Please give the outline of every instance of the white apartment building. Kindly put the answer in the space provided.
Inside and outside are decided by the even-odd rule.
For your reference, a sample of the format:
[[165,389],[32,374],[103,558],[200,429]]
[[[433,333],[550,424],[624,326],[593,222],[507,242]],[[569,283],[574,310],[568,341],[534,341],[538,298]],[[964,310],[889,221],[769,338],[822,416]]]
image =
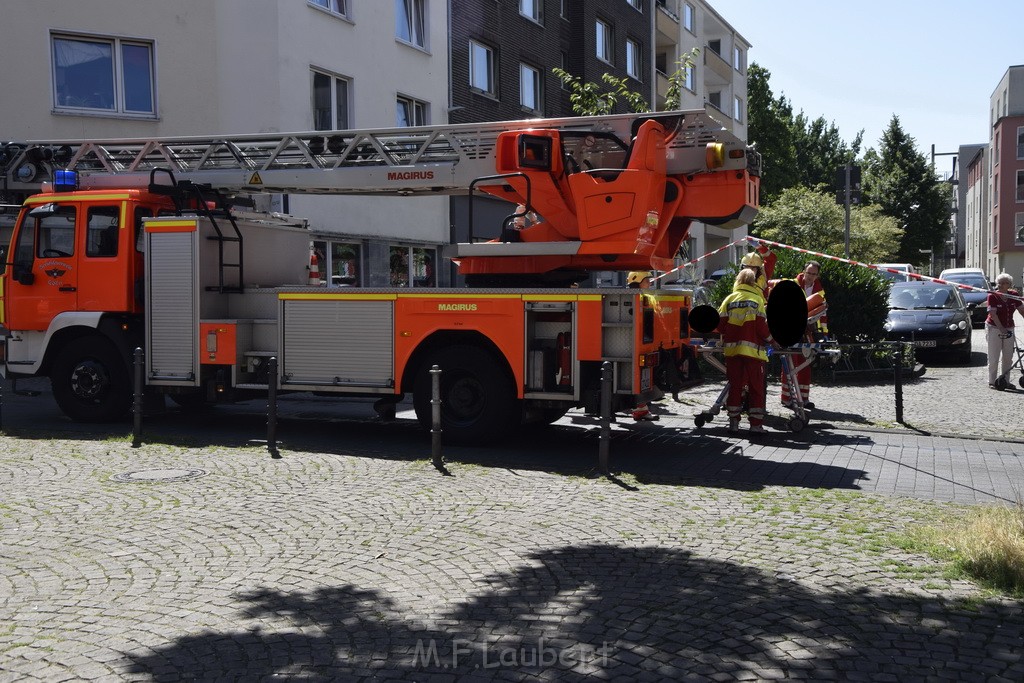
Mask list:
[[[685,84],[681,92],[680,109],[706,108],[721,124],[743,140],[747,139],[747,77],[748,55],[751,45],[710,4],[701,0],[656,0],[654,77],[656,85],[656,109],[663,109],[671,75],[677,70],[679,57],[687,54],[695,47],[701,51],[694,67],[685,72]],[[733,231],[695,222],[691,227],[687,248],[691,258],[713,251],[747,235],[746,227]],[[713,256],[698,265],[694,275],[708,274],[730,262],[734,262],[749,249],[742,244]]]
[[[987,167],[988,145],[960,146],[961,169],[958,190],[962,191],[964,198],[957,207],[963,216],[964,226],[963,242],[964,266],[982,268],[991,281],[997,273],[995,259],[991,247],[991,234],[987,228],[989,215],[988,184],[986,171]],[[971,150],[974,154],[965,154],[965,150]]]
[[[181,0],[147,4],[136,0],[37,0],[4,3],[5,38],[0,47],[6,69],[0,70],[0,141],[100,138],[140,138],[345,129],[376,129],[448,122],[447,2],[435,0]],[[407,198],[293,196],[276,199],[285,211],[310,220],[328,283],[369,286],[434,284],[438,252],[449,239],[448,201],[445,197]]]

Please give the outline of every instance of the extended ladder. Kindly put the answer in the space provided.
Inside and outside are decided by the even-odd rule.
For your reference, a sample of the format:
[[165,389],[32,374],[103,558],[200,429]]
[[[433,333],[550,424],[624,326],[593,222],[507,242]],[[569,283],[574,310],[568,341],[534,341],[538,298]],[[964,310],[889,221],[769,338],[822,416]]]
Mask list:
[[[480,123],[369,130],[316,131],[299,133],[145,139],[32,141],[10,168],[16,168],[23,160],[43,156],[52,166],[78,171],[82,189],[145,186],[153,169],[171,169],[177,178],[203,184],[225,193],[356,194],[360,195],[467,194],[474,180],[494,174],[498,135],[511,130],[556,129],[580,136],[588,133],[615,137],[624,147],[629,144],[638,121],[654,117],[675,133],[666,150],[669,174],[695,174],[708,170],[705,153],[708,143],[723,143],[727,150],[745,150],[745,143],[726,130],[704,110]],[[748,168],[747,152],[726,157],[727,167]]]

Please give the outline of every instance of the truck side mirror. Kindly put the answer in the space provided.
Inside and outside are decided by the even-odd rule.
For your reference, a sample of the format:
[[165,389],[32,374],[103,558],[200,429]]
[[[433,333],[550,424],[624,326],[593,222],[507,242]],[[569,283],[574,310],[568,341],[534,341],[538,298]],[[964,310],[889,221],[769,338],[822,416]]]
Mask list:
[[42,218],[51,216],[57,213],[57,203],[47,203],[31,209],[28,213],[28,215],[34,218]]

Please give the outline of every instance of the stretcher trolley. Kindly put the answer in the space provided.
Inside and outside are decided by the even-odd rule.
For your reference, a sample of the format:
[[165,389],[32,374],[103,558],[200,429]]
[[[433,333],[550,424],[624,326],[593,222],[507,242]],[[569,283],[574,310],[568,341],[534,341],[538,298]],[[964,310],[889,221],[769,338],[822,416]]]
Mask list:
[[790,400],[785,406],[793,411],[794,415],[787,424],[792,432],[800,432],[808,422],[808,409],[814,406],[810,403],[805,403],[799,386],[798,373],[802,370],[809,367],[819,358],[825,358],[833,364],[838,361],[840,354],[838,347],[824,342],[817,343],[803,343],[773,352],[780,357],[780,380],[787,389]]
[[[806,405],[802,399],[797,378],[798,372],[813,364],[820,356],[836,363],[840,355],[839,349],[833,344],[823,342],[800,344],[770,352],[780,357],[781,371],[781,381],[787,385],[792,400],[787,406],[794,413],[787,423],[788,428],[794,433],[799,432],[808,424],[809,419]],[[695,427],[701,428],[721,412],[727,399],[730,387],[727,381],[714,402],[709,408],[694,415]],[[718,342],[709,342],[696,347],[709,364],[726,373],[725,365],[720,356],[722,349]]]

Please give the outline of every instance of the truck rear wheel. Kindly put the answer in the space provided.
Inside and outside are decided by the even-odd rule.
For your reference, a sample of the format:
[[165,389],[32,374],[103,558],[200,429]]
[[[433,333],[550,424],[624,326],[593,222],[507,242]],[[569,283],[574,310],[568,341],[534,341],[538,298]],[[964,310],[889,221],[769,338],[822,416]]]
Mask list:
[[53,364],[50,376],[53,393],[57,404],[64,413],[76,421],[89,422],[105,422],[120,419],[127,415],[131,401],[131,386],[127,366],[111,342],[99,337],[87,337],[73,342],[60,351]]
[[495,440],[508,433],[521,419],[521,409],[511,382],[495,357],[477,346],[457,345],[434,351],[419,369],[415,381],[413,401],[418,420],[424,428],[430,429],[432,421],[432,383],[430,368],[435,364],[442,370],[440,386],[442,439],[446,442],[461,444],[477,444]]

